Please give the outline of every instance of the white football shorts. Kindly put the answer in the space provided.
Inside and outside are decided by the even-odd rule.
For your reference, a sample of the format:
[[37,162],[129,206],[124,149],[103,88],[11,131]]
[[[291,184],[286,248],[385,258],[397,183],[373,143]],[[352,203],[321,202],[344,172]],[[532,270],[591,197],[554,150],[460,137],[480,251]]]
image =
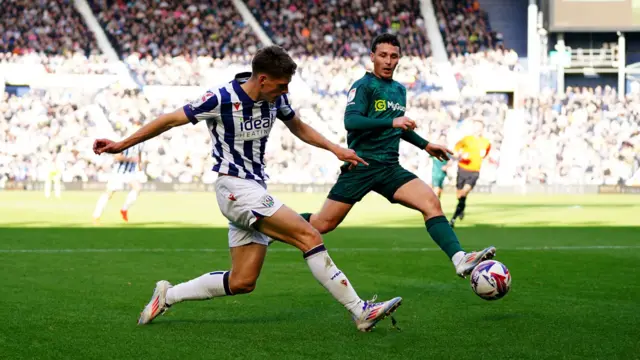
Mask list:
[[130,185],[133,183],[140,183],[145,172],[130,172],[128,173],[113,173],[111,174],[107,183],[107,190],[114,191],[123,190],[125,185]]
[[269,194],[264,183],[231,176],[226,176],[220,175],[215,183],[215,191],[219,207],[222,213],[229,221],[229,247],[236,247],[254,243],[268,245],[270,238],[254,229],[252,225],[261,218],[273,216],[280,208],[283,204],[276,198]]

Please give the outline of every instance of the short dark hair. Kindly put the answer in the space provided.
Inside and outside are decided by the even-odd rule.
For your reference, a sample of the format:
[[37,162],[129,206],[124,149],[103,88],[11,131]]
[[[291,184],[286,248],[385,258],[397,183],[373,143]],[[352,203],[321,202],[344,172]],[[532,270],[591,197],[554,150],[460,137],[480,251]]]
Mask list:
[[375,53],[376,49],[379,44],[390,44],[390,45],[398,47],[401,54],[402,51],[398,37],[396,35],[388,33],[384,33],[379,35],[373,40],[371,47],[371,53]]
[[285,78],[293,76],[297,70],[297,65],[284,49],[281,46],[273,45],[261,49],[254,55],[252,62],[252,74],[265,74],[277,78]]

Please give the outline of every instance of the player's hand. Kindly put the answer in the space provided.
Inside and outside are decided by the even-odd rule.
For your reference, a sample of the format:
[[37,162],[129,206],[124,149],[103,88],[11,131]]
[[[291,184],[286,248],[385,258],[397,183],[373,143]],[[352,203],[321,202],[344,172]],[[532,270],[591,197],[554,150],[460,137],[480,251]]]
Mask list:
[[356,167],[359,163],[367,166],[370,165],[356,154],[355,150],[338,147],[334,152],[337,158],[343,161],[350,163],[349,169]]
[[114,154],[119,153],[123,150],[121,145],[119,142],[115,142],[108,139],[95,139],[93,146],[93,150],[95,154],[99,155],[103,153],[107,153]]
[[415,121],[405,116],[400,117],[396,118],[393,121],[393,128],[401,128],[404,130],[414,130],[417,126]]
[[447,160],[451,160],[450,159],[449,155],[454,155],[453,151],[450,150],[444,146],[432,143],[430,143],[426,146],[425,150],[432,156],[436,158],[441,161]]

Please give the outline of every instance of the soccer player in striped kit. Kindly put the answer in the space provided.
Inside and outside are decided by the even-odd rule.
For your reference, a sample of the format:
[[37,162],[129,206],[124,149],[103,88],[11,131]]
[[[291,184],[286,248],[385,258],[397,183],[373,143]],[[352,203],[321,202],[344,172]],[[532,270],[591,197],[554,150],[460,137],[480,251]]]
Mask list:
[[359,331],[369,331],[381,320],[392,313],[401,303],[402,299],[398,297],[383,302],[365,301],[360,298],[343,272],[337,268],[324,246],[321,235],[299,215],[267,192],[264,156],[267,139],[276,118],[284,122],[294,135],[311,145],[331,151],[340,160],[355,164],[364,162],[355,152],[332,143],[311,127],[302,122],[289,103],[288,86],[298,66],[283,49],[277,46],[269,46],[257,52],[252,62],[252,72],[237,74],[234,80],[218,87],[211,88],[197,99],[172,113],[161,116],[121,142],[99,139],[94,142],[94,152],[117,153],[160,134],[174,127],[202,122],[206,124],[212,137],[214,166],[213,171],[220,173],[215,185],[217,202],[222,213],[229,221],[229,243],[232,265],[230,270],[212,271],[184,283],[173,285],[164,280],[158,281],[151,299],[140,315],[139,324],[147,324],[174,304],[188,300],[199,300],[253,292],[263,264],[270,238],[277,239],[298,248],[314,276],[351,314]]
[[115,160],[112,173],[107,184],[106,190],[100,197],[96,205],[93,215],[94,223],[98,224],[101,216],[108,202],[116,190],[121,190],[128,185],[130,190],[120,211],[123,220],[128,223],[128,210],[137,199],[141,188],[139,177],[141,173],[142,151],[142,144],[138,144],[125,150],[121,153],[115,155]]

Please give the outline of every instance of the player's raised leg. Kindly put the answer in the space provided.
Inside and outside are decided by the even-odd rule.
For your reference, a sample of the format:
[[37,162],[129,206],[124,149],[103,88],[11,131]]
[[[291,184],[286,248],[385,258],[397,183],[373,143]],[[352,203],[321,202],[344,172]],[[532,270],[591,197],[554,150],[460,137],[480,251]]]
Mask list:
[[229,230],[230,242],[240,245],[230,248],[232,263],[231,270],[213,271],[202,275],[189,281],[172,286],[168,281],[164,280],[158,282],[151,299],[142,312],[138,321],[139,324],[147,324],[167,310],[170,306],[184,301],[205,300],[219,297],[251,293],[255,288],[265,257],[267,247],[264,243],[267,237],[255,231],[244,230],[233,227]]
[[321,235],[310,224],[288,207],[282,205],[275,214],[269,217],[265,217],[257,222],[257,230],[271,237],[292,245],[301,250],[306,261],[313,275],[352,315],[359,331],[369,331],[381,320],[395,311],[402,301],[400,296],[384,302],[364,301],[359,297],[346,276],[334,263],[328,253],[322,241]]
[[410,208],[415,209],[421,212],[424,218],[427,230],[432,238],[447,255],[452,261],[456,269],[456,273],[463,278],[469,275],[475,266],[482,261],[493,257],[496,251],[494,247],[489,247],[483,250],[476,252],[465,253],[462,248],[456,235],[443,213],[439,199],[428,185],[421,180],[416,178],[402,185],[393,195],[394,200]]
[[299,214],[317,230],[322,234],[325,234],[335,229],[344,219],[353,207],[353,203],[347,203],[334,200],[330,198],[327,198],[320,211],[314,214],[308,213]]

